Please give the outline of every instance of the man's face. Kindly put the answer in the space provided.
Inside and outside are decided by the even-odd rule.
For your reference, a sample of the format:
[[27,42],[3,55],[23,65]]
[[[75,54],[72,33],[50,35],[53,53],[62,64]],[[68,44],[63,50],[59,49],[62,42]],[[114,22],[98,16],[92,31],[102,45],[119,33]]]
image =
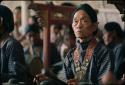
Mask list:
[[93,32],[96,31],[97,27],[96,26],[98,25],[94,25],[97,23],[92,23],[92,22],[89,16],[85,11],[81,10],[77,11],[74,15],[72,25],[75,35],[77,38],[87,38],[91,36],[93,36]]
[[111,32],[104,32],[103,37],[103,38],[105,45],[107,45],[111,43],[112,41],[113,43],[113,33]]

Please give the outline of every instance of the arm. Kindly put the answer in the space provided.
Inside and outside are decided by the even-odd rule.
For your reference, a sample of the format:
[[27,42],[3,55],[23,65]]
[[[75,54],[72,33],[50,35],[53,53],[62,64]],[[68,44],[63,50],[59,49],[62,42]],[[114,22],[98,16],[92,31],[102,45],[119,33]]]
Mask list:
[[8,63],[8,67],[9,79],[13,78],[19,81],[24,81],[26,77],[25,78],[26,74],[25,76],[26,71],[25,64],[24,55],[22,46],[17,42],[12,42],[7,45],[7,49],[8,55],[7,55],[9,59]]
[[114,70],[114,63],[112,58],[115,58],[114,54],[111,50],[105,49],[103,50],[101,50],[103,51],[99,53],[101,53],[100,56],[99,60],[97,61],[99,61],[98,64],[99,64],[98,67],[99,71],[98,72],[98,80],[101,80],[99,82],[102,84],[106,85],[109,84],[115,84],[116,82],[115,76],[113,72]]

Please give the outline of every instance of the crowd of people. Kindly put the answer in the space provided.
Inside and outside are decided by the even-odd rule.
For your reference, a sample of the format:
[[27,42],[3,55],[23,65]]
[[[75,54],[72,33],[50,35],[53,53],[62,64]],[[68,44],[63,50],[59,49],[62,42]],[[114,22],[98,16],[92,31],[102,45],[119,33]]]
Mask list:
[[63,24],[55,24],[51,25],[50,29],[50,48],[51,46],[50,55],[50,63],[51,67],[47,73],[41,73],[41,69],[43,69],[44,62],[43,49],[43,32],[44,34],[43,28],[39,23],[40,18],[38,15],[30,16],[28,22],[27,26],[25,28],[25,34],[21,33],[21,7],[16,7],[13,12],[7,7],[3,5],[0,5],[0,84],[7,82],[13,83],[17,83],[22,85],[35,85],[39,83],[42,85],[65,85],[63,84],[72,85],[76,85],[93,84],[97,85],[104,84],[104,85],[111,84],[125,84],[125,67],[124,69],[125,63],[125,36],[120,24],[114,21],[110,22],[107,22],[104,26],[103,32],[99,30],[98,25],[97,12],[88,4],[82,4],[76,8],[72,15],[72,24],[67,26]]

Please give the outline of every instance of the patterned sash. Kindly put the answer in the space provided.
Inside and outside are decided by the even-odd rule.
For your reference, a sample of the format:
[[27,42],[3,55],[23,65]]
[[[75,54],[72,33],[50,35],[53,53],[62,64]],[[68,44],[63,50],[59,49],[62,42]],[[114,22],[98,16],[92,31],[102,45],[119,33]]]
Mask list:
[[79,50],[78,52],[79,48],[76,48],[74,52],[74,60],[76,75],[75,73],[75,78],[80,81],[81,80],[83,80],[85,76],[89,63],[90,60],[93,54],[95,48],[97,44],[97,42],[95,38],[93,38],[89,43],[87,49],[86,48],[86,53],[83,61],[81,65],[80,66],[79,57],[80,59]]

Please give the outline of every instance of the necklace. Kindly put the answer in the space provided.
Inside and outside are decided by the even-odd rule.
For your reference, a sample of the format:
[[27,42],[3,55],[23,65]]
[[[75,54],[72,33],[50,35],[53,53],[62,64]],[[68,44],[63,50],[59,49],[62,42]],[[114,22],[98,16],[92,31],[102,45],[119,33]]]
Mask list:
[[93,54],[95,48],[97,44],[97,42],[95,38],[93,38],[89,43],[87,49],[86,48],[86,53],[84,57],[84,59],[81,65],[80,64],[79,60],[80,56],[78,50],[80,48],[76,48],[74,52],[74,62],[76,74],[75,73],[75,78],[78,80],[84,79],[84,77],[86,73],[89,63],[89,61],[90,61]]

